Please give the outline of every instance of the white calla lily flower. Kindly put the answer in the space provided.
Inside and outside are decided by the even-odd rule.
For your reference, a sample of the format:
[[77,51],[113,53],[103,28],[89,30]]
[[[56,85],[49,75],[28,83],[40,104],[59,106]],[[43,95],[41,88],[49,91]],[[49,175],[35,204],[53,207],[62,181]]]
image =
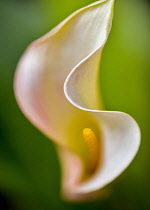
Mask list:
[[132,117],[124,113],[113,111],[103,111],[98,82],[98,75],[100,59],[102,51],[110,31],[112,23],[114,0],[101,0],[79,10],[71,15],[47,34],[30,45],[19,62],[15,78],[15,94],[18,102],[22,110],[32,123],[56,143],[57,149],[62,166],[62,191],[65,197],[72,200],[79,200],[94,197],[97,191],[98,191],[112,181],[123,172],[133,159],[137,152],[140,141],[140,131],[138,126]]

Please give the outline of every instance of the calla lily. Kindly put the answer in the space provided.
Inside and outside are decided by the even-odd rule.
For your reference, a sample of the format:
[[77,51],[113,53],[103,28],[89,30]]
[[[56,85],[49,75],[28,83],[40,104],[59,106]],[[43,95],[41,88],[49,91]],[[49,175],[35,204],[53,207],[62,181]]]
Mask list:
[[112,181],[123,172],[133,159],[137,152],[140,141],[140,132],[137,124],[132,117],[124,113],[113,111],[102,111],[102,101],[100,97],[98,82],[98,73],[101,54],[111,28],[113,14],[114,0],[100,0],[90,5],[75,12],[67,18],[47,34],[30,45],[19,62],[15,79],[15,94],[20,107],[29,120],[47,136],[55,142],[62,166],[62,192],[65,197],[72,200],[78,200],[90,198],[95,196],[99,190]]

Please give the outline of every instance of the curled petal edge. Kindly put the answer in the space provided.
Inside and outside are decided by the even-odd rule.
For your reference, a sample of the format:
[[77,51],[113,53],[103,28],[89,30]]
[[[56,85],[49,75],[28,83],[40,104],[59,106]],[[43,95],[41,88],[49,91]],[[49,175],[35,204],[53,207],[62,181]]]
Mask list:
[[[86,108],[86,104],[84,102],[84,97],[80,94],[77,83],[81,79],[85,77],[82,74],[86,73],[83,70],[82,66],[88,68],[86,65],[93,56],[100,53],[100,48],[99,48],[74,68],[68,76],[65,82],[64,89],[65,94],[67,99],[75,106],[80,109],[86,112],[90,112],[97,120],[101,126],[103,137],[103,160],[101,165],[97,169],[95,174],[88,180],[74,187],[74,191],[75,195],[83,195],[85,194],[90,195],[91,192],[95,192],[104,187],[111,182],[121,174],[128,166],[134,158],[139,148],[140,142],[140,130],[137,123],[132,117],[127,114],[122,112],[112,111],[106,111],[94,110]],[[78,162],[78,167],[81,168],[81,166]]]

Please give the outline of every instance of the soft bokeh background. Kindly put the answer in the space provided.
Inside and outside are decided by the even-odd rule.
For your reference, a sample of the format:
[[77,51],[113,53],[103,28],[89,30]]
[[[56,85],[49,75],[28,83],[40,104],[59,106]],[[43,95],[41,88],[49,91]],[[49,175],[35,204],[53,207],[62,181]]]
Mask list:
[[82,1],[78,0],[72,1],[64,0],[0,0],[0,102],[0,209],[29,210],[76,210],[80,209],[93,210],[146,210],[150,209],[150,108],[150,2],[147,0],[116,0],[115,13],[112,30],[110,36],[103,53],[101,68],[101,86],[105,107],[107,110],[118,110],[126,112],[133,116],[140,125],[142,136],[142,143],[138,154],[128,169],[113,183],[107,187],[108,192],[106,198],[95,202],[83,203],[68,203],[60,199],[59,191],[60,187],[60,169],[58,160],[53,143],[44,136],[35,128],[30,123],[23,115],[16,104],[13,91],[13,79],[16,66],[21,55],[29,43],[41,36],[47,32],[71,13],[81,7],[93,2],[92,0],[86,0]]

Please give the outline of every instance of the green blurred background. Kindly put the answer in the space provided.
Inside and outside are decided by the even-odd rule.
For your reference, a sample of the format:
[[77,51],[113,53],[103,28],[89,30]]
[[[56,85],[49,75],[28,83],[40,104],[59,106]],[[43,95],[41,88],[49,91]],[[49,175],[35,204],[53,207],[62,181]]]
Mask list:
[[108,195],[105,199],[93,202],[83,203],[68,203],[60,199],[60,169],[57,155],[53,143],[47,139],[35,128],[30,123],[23,115],[17,105],[14,97],[13,88],[13,79],[16,66],[21,55],[27,46],[34,40],[38,38],[47,32],[71,13],[81,7],[93,2],[92,0],[74,0],[76,1],[62,0],[0,0],[0,102],[0,202],[0,210],[8,209],[19,210],[76,210],[80,209],[93,210],[150,210],[150,204],[150,113],[149,109],[150,105],[150,1],[146,0],[116,0],[114,21],[112,30],[107,43],[103,52],[101,67],[101,86],[104,103],[106,109],[123,111],[133,116],[140,125],[142,136],[142,143],[137,156],[129,167],[117,180],[107,187]]

